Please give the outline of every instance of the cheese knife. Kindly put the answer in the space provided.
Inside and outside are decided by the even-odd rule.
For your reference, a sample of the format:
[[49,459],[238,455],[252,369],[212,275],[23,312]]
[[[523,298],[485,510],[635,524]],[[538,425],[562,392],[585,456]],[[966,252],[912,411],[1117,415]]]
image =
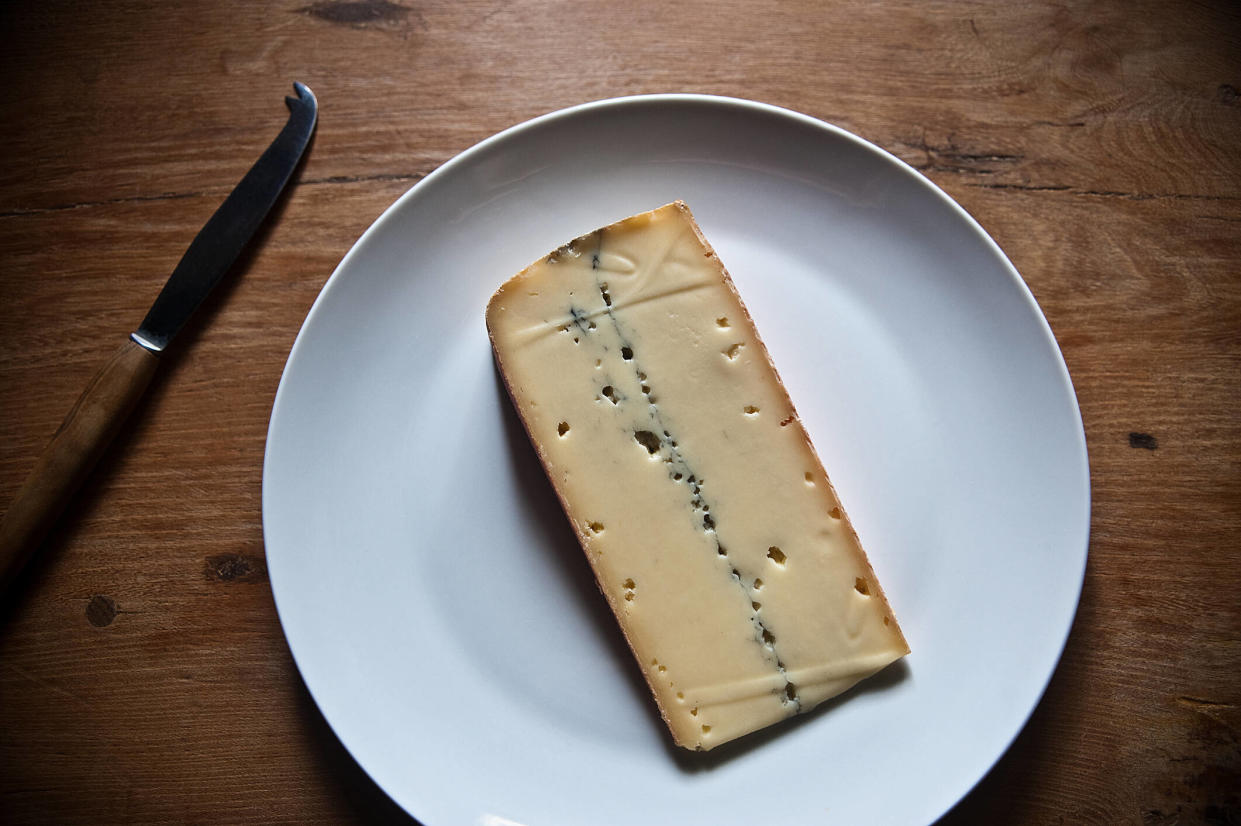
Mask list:
[[0,522],[0,593],[4,592],[37,549],[59,515],[80,486],[145,391],[158,365],[159,357],[193,313],[230,268],[263,221],[285,187],[304,152],[317,121],[317,101],[309,87],[294,82],[295,95],[284,98],[291,115],[283,129],[195,237],[139,327],[109,359],[89,383],[39,458]]

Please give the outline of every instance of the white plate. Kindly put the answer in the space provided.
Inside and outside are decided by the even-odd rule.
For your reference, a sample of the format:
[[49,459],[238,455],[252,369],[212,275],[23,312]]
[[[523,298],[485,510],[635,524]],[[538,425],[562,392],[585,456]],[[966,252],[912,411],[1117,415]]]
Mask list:
[[[1089,523],[1089,468],[1078,407],[1061,355],[1031,294],[998,247],[964,211],[916,171],[856,136],[803,115],[747,101],[681,95],[606,100],[542,117],[486,140],[429,175],[388,210],[349,252],[318,298],[292,350],[273,409],[264,470],[264,525],[268,563],[282,624],[306,684],[342,742],[381,788],[428,826],[460,824],[926,824],[951,807],[1003,753],[1037,703],[1063,648],[1083,580]],[[853,518],[912,646],[908,660],[824,710],[701,756],[672,747],[494,372],[482,312],[491,292],[512,273],[576,235],[677,198],[686,200],[732,274],[812,435],[834,431],[844,438],[815,443]]]

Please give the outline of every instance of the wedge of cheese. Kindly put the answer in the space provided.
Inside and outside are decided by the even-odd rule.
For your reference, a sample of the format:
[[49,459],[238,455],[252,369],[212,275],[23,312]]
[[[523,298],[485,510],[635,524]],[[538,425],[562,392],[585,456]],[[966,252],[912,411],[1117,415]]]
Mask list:
[[817,706],[910,651],[863,551],[731,280],[683,203],[677,202],[582,236],[528,267],[501,287],[489,303],[486,318],[498,365],[533,444],[678,746],[706,750]]

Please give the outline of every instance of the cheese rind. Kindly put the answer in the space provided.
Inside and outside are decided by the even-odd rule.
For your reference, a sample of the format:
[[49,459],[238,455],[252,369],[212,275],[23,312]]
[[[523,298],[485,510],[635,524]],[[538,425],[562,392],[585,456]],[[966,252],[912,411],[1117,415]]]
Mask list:
[[487,323],[499,368],[525,427],[678,746],[706,750],[817,705],[910,652],[892,611],[732,281],[682,202],[676,202],[584,235],[526,268],[499,288],[487,307]]

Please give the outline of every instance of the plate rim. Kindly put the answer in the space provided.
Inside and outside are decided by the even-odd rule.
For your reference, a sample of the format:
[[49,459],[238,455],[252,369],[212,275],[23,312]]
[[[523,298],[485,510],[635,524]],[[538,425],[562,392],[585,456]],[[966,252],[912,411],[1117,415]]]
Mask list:
[[[261,521],[265,557],[274,531],[269,519],[271,446],[285,408],[288,376],[313,320],[322,313],[329,293],[368,243],[402,212],[406,204],[477,157],[523,133],[608,110],[649,105],[705,107],[738,114],[763,114],[795,122],[846,142],[881,159],[931,193],[941,206],[947,207],[993,255],[1037,324],[1040,336],[1052,355],[1057,378],[1071,407],[1078,481],[1084,494],[1082,535],[1074,546],[1081,558],[1074,574],[1073,609],[1056,629],[1056,654],[1029,707],[1020,716],[1020,723],[1007,737],[1002,748],[964,789],[949,795],[953,800],[933,817],[933,824],[950,812],[980,785],[1024,732],[1059,669],[1079,611],[1088,564],[1093,502],[1088,446],[1079,400],[1064,356],[1047,319],[1033,292],[1001,247],[972,214],[923,173],[879,145],[828,121],[785,107],[744,98],[700,93],[658,93],[630,95],[597,99],[550,111],[506,127],[452,156],[416,182],[386,207],[352,244],[325,281],[302,322],[285,361],[269,415],[262,466]],[[269,568],[269,583],[281,631],[298,674],[332,734],[364,773],[397,807],[416,819],[418,815],[405,806],[378,778],[325,711],[288,634],[276,579]]]

